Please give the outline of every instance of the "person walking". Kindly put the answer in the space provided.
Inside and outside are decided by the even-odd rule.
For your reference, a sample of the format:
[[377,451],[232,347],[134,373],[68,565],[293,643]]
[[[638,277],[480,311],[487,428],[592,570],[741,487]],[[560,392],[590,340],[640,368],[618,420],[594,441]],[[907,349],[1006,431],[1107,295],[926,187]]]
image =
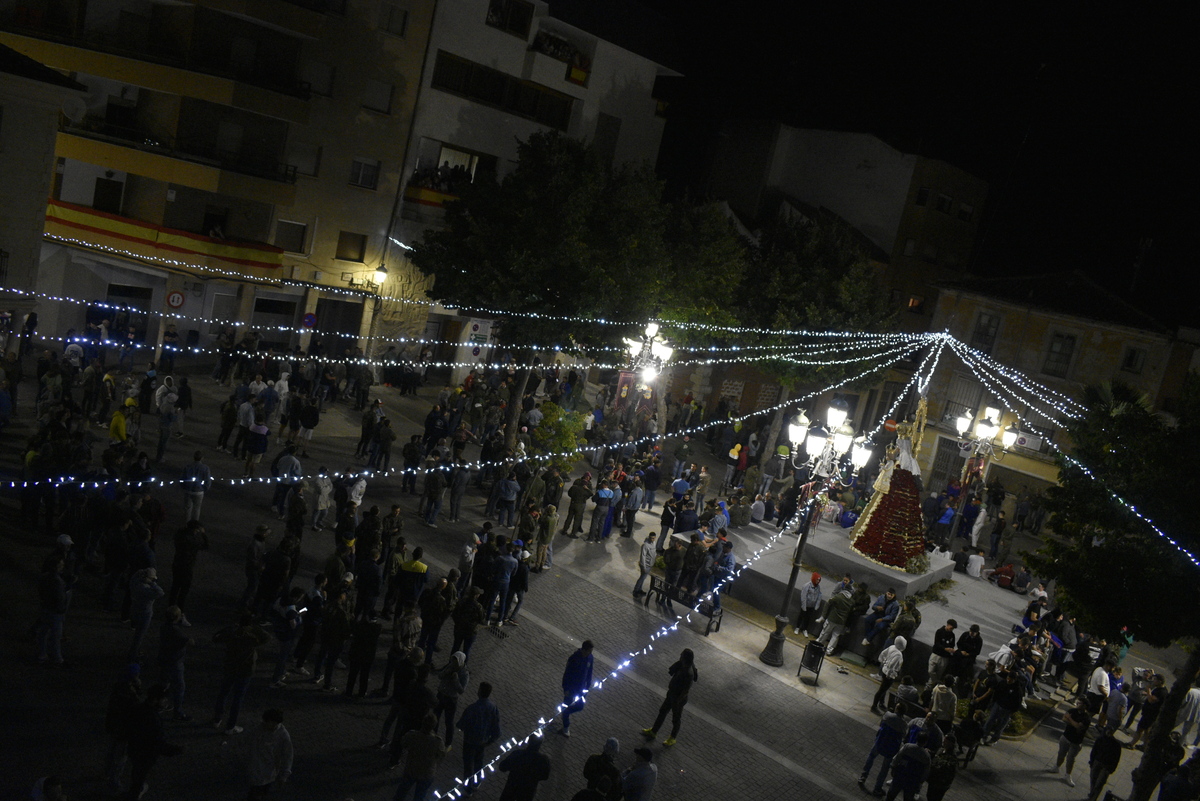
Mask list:
[[905,719],[890,709],[883,715],[872,746],[858,780],[858,786],[866,792],[866,784],[876,758],[883,758],[873,792],[877,796],[882,796],[884,792],[883,788],[892,762],[899,751],[906,731]]
[[[192,584],[195,565],[200,551],[210,548],[205,528],[195,519],[189,519],[186,525],[175,534],[175,550],[172,565],[172,583],[167,599],[167,605],[184,609]],[[181,626],[190,628],[191,624],[184,613],[181,620]]]
[[394,801],[404,801],[408,796],[411,789],[413,801],[424,801],[433,782],[436,768],[448,751],[448,747],[436,734],[438,719],[434,714],[427,714],[422,720],[419,729],[409,731],[402,736],[402,747],[406,754],[406,758],[401,779],[393,796]]
[[499,770],[508,774],[504,787],[499,797],[499,801],[532,801],[535,797],[539,783],[550,777],[551,767],[549,758],[539,752],[544,738],[536,735],[530,738],[527,747],[512,751],[498,763]]
[[291,774],[294,755],[290,734],[283,724],[283,713],[278,709],[272,708],[264,711],[260,725],[255,728],[250,744],[248,769],[249,789],[248,800],[270,797],[273,789],[286,783]]
[[649,748],[643,747],[634,748],[635,764],[622,774],[621,789],[625,801],[649,801],[652,797],[657,778],[657,767],[653,762],[653,754]]
[[[237,625],[225,629],[214,635],[213,642],[226,645],[223,679],[214,708],[213,727],[229,735],[243,732],[243,728],[237,725],[240,708],[256,667],[258,649],[270,640],[269,634],[254,622],[252,614],[243,612]],[[230,703],[228,718],[224,715],[227,699]]]
[[650,574],[654,566],[657,556],[656,545],[656,536],[654,532],[650,532],[644,541],[639,554],[639,577],[634,586],[632,593],[635,598],[645,595],[643,588],[646,579]]
[[201,451],[196,450],[193,455],[193,461],[184,469],[181,484],[185,493],[184,515],[185,521],[198,521],[205,494],[211,486],[212,478],[210,468],[203,462]]
[[902,636],[898,636],[890,647],[885,649],[879,656],[880,668],[880,673],[872,676],[880,679],[881,684],[872,701],[871,711],[878,714],[885,701],[888,690],[899,676],[903,668],[904,652],[908,641]]
[[664,723],[669,711],[672,715],[672,730],[670,736],[663,742],[664,746],[669,747],[674,745],[680,728],[683,708],[687,704],[691,687],[698,679],[698,672],[694,665],[694,655],[691,649],[684,648],[679,659],[669,669],[670,678],[665,700],[660,707],[654,724],[649,728],[642,730],[642,735],[652,741],[657,735],[658,730]]
[[492,685],[487,682],[481,682],[478,689],[476,701],[466,707],[456,726],[463,734],[463,770],[465,790],[466,795],[473,795],[482,777],[485,749],[497,741],[500,736],[500,714],[494,703],[490,700]]
[[568,658],[561,683],[564,696],[564,703],[560,706],[562,722],[561,734],[565,737],[570,737],[570,716],[582,710],[586,702],[586,696],[592,684],[593,672],[593,642],[586,639],[577,650]]

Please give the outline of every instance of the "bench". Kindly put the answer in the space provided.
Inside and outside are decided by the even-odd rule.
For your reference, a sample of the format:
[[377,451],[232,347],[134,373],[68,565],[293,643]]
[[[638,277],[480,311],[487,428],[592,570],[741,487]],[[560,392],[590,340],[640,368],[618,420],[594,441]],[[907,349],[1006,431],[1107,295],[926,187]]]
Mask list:
[[[659,604],[669,601],[682,604],[690,609],[696,602],[696,597],[694,593],[686,592],[676,585],[668,584],[663,577],[652,574],[650,588],[645,597],[644,605],[648,608],[652,597],[657,597]],[[703,635],[708,636],[712,630],[719,632],[723,615],[723,608],[715,607],[711,601],[702,601],[697,608],[698,613],[709,619]]]

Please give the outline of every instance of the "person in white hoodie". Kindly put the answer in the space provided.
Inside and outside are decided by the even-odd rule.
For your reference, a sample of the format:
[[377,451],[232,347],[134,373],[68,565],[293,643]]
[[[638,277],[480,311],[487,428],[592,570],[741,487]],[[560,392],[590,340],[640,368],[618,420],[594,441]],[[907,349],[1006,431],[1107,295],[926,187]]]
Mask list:
[[881,682],[880,686],[873,699],[871,711],[878,714],[881,710],[881,705],[886,699],[886,695],[891,686],[900,675],[903,668],[904,658],[904,651],[908,641],[902,636],[896,636],[894,643],[879,654],[880,673],[873,676],[879,678]]

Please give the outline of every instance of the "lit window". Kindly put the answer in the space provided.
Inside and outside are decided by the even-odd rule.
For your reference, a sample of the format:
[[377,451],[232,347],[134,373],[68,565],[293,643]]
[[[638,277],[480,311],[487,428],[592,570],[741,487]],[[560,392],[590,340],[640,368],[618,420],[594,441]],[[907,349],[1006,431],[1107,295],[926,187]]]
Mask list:
[[924,310],[925,300],[923,296],[913,295],[909,297],[907,304],[907,310],[912,313],[917,314],[924,314]]

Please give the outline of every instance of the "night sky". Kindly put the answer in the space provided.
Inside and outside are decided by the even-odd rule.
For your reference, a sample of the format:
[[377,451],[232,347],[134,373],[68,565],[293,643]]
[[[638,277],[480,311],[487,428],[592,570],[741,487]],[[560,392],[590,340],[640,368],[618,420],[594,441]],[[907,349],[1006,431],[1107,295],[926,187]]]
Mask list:
[[[724,115],[775,118],[793,125],[874,132],[900,149],[946,160],[989,180],[991,189],[973,269],[980,274],[1027,273],[1077,269],[1126,295],[1163,317],[1200,326],[1194,300],[1200,287],[1190,235],[1199,212],[1200,162],[1196,152],[1197,65],[1183,55],[1192,49],[1185,14],[1137,5],[1102,5],[1103,16],[1080,16],[1053,2],[1010,9],[1006,4],[911,5],[907,4],[728,2],[724,0],[648,0],[663,16],[678,67],[687,74],[684,96],[675,102],[659,165],[675,191],[687,187],[711,131]],[[1132,267],[1144,237],[1154,240],[1135,285]]]

